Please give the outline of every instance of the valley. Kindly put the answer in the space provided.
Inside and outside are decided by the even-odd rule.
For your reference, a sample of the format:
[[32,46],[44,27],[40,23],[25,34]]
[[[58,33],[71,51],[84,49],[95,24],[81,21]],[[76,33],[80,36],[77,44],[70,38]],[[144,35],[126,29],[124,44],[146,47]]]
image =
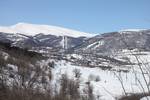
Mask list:
[[[138,100],[142,99],[143,97],[150,96],[149,92],[150,80],[150,65],[149,67],[150,59],[150,29],[138,30],[122,30],[122,31],[93,35],[86,33],[82,34],[82,32],[72,31],[65,29],[61,28],[61,30],[55,27],[36,25],[22,23],[11,27],[5,27],[0,28],[0,53],[1,57],[0,68],[1,66],[0,75],[0,84],[6,85],[6,87],[15,88],[12,86],[19,86],[19,88],[26,89],[29,87],[34,90],[38,89],[40,93],[41,92],[50,93],[51,100],[126,100],[121,98],[139,94]],[[63,87],[62,82],[66,81],[69,86]],[[66,97],[66,99],[61,99],[58,97],[62,95]],[[91,89],[92,92],[88,93],[90,92],[86,89]],[[64,90],[69,88],[65,94]],[[73,89],[74,93],[72,91],[68,91]],[[74,95],[75,92],[78,96]],[[76,87],[71,87],[72,85]],[[63,81],[61,80],[63,77]],[[63,91],[60,89],[64,89]]]

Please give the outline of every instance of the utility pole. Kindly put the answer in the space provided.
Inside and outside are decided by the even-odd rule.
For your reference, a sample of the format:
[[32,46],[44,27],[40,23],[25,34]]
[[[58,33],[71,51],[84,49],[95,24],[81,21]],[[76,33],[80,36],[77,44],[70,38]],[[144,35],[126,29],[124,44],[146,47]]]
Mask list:
[[67,36],[63,36],[62,39],[62,43],[63,51],[66,51],[68,48],[68,41]]

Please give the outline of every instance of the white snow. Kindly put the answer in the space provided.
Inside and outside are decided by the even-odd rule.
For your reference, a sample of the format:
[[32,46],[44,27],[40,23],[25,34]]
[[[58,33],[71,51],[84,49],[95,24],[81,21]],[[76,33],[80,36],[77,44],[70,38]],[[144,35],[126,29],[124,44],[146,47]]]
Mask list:
[[[87,87],[86,86],[86,82],[90,81],[91,85],[94,87],[94,91],[93,91],[95,96],[100,96],[100,100],[115,100],[124,95],[124,93],[120,82],[118,78],[116,77],[120,77],[123,82],[124,87],[127,93],[139,93],[143,90],[142,89],[138,83],[137,78],[141,83],[146,92],[147,91],[146,86],[144,80],[140,71],[138,71],[138,70],[138,66],[131,66],[133,67],[137,67],[137,68],[133,69],[137,72],[135,74],[131,69],[129,73],[120,72],[103,70],[97,67],[93,68],[86,67],[73,65],[69,62],[65,61],[60,61],[49,59],[47,61],[43,60],[37,63],[38,64],[39,64],[42,70],[45,71],[46,76],[49,72],[49,71],[51,68],[47,70],[48,66],[47,68],[48,63],[54,61],[55,63],[55,68],[52,69],[53,78],[52,79],[52,84],[59,85],[59,83],[58,81],[62,75],[63,74],[67,73],[67,75],[71,78],[75,78],[74,75],[73,70],[76,69],[80,70],[81,74],[80,83],[80,90],[82,93],[83,88]],[[9,64],[8,63],[8,67],[12,68],[16,73],[18,71],[17,66],[16,66]],[[146,55],[141,56],[141,59],[145,59],[149,60],[150,54]],[[82,56],[75,54],[70,55],[77,58],[82,58]],[[95,77],[97,77],[97,75],[100,79],[99,81],[95,81]],[[126,50],[123,51],[126,53],[131,53]],[[9,81],[12,82],[12,79],[9,78]],[[132,58],[130,55],[131,60],[135,60]],[[145,72],[146,79],[148,79],[146,74]],[[141,100],[147,100],[143,98],[142,98]],[[47,80],[49,81],[48,78]],[[92,79],[91,77],[92,75]],[[150,82],[149,80],[148,82]],[[98,98],[97,100],[99,100]]]
[[54,78],[54,80],[58,80],[61,76],[63,74],[67,73],[68,76],[72,78],[74,77],[73,71],[74,69],[78,69],[82,72],[81,77],[80,89],[83,89],[86,85],[85,83],[89,81],[89,76],[93,75],[91,76],[95,77],[98,76],[100,77],[100,81],[96,82],[95,80],[90,80],[91,84],[94,88],[94,95],[96,96],[100,96],[100,99],[103,100],[116,100],[116,98],[118,98],[124,95],[123,89],[119,80],[117,77],[117,76],[120,77],[123,82],[124,87],[127,93],[136,93],[141,92],[141,87],[139,86],[137,80],[136,82],[136,78],[137,76],[138,78],[145,89],[146,91],[146,86],[142,77],[142,74],[140,73],[136,73],[136,77],[135,77],[135,73],[132,72],[132,71],[128,73],[109,71],[104,71],[99,68],[93,68],[83,67],[79,66],[71,65],[71,63],[63,61],[60,61],[55,64],[57,64],[55,68],[55,69],[52,70]]
[[141,99],[139,100],[150,100],[150,96],[146,96],[148,97],[144,97]]
[[124,29],[122,30],[118,31],[120,32],[138,32],[146,30],[147,29]]
[[0,52],[1,55],[0,56],[3,56],[5,60],[7,60],[9,56],[9,54],[4,52]]
[[68,55],[68,59],[69,58],[73,57],[77,59],[82,59],[83,57],[81,55],[77,54],[70,54],[72,55]]
[[103,45],[104,45],[104,41],[103,40],[99,40],[101,41],[95,42],[87,46],[86,49],[91,49],[89,48],[95,49]]
[[18,67],[14,65],[10,64],[6,65],[10,68],[11,68],[15,71],[13,72],[18,72]]
[[77,31],[65,28],[58,27],[56,26],[44,25],[40,25],[25,23],[18,23],[18,24],[6,27],[0,27],[0,32],[11,33],[19,33],[27,35],[33,36],[37,34],[42,33],[46,35],[51,34],[51,35],[60,36],[66,36],[75,37],[79,37],[83,36],[88,37],[94,36],[94,34],[93,34],[82,32]]

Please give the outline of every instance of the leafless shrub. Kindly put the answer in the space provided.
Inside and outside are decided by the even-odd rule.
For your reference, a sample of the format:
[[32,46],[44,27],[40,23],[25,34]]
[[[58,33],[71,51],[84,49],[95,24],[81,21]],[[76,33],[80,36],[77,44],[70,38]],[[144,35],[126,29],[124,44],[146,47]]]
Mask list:
[[53,68],[54,68],[55,64],[53,60],[52,62],[49,62],[48,65]]
[[100,77],[97,75],[98,76],[91,74],[88,76],[88,81],[96,81],[96,82],[100,81]]
[[75,77],[79,79],[81,77],[81,73],[80,69],[74,69],[73,72]]
[[[136,74],[137,74],[135,70],[134,71],[134,66],[133,66],[131,61],[130,60],[130,59],[125,58],[132,64],[130,64],[132,68],[133,72],[135,75],[135,79],[138,83],[138,85],[141,89],[142,88],[141,94],[144,95],[148,94],[147,93],[147,91],[149,95],[150,91],[150,90],[148,81],[149,79],[150,80],[150,77],[149,78],[148,80],[145,75],[150,76],[148,72],[147,74],[145,74],[145,70],[143,70],[147,68],[147,67],[144,63],[139,57],[138,55],[140,55],[140,52],[136,54],[134,54],[130,48],[131,47],[127,44],[126,39],[123,34],[122,36],[122,41],[124,44],[128,49],[132,56],[136,59],[137,63],[136,64],[139,68],[141,72],[143,80],[144,80],[144,84],[146,84],[146,88],[144,88],[145,86],[144,87],[141,81],[142,80],[138,78]],[[140,99],[137,94],[133,94],[135,95],[127,96],[127,95],[121,98],[120,100],[128,100],[126,99],[131,100],[136,100]],[[122,87],[125,93],[125,91],[126,91],[123,85],[124,84],[122,80],[118,77],[118,80],[119,78],[121,85],[122,83]],[[148,68],[149,70],[149,66],[148,64]]]
[[96,76],[95,80],[96,82],[100,81],[100,77],[98,76]]
[[65,97],[65,99],[74,100],[79,100],[80,96],[79,89],[78,91],[79,87],[79,82],[72,79],[69,79],[67,75],[68,74],[63,74],[61,78],[61,82],[60,95],[63,97]]
[[83,99],[86,100],[95,100],[95,98],[93,92],[93,87],[90,83],[86,85],[88,86],[83,90],[84,94],[85,94],[87,95],[83,96]]
[[92,74],[91,73],[88,77],[88,81],[94,81],[95,80],[95,76]]

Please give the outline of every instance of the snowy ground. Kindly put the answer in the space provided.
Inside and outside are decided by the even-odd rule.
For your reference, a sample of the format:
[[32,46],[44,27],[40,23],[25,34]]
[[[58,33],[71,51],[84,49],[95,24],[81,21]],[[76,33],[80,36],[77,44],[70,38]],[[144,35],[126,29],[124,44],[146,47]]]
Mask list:
[[142,100],[150,100],[150,96],[148,96],[141,99]]
[[[81,75],[81,80],[80,87],[82,88],[86,86],[86,82],[90,81],[92,85],[94,88],[94,92],[95,96],[100,96],[100,99],[103,100],[115,100],[122,95],[124,95],[123,89],[120,81],[119,80],[119,79],[123,81],[123,84],[126,92],[129,93],[135,93],[142,92],[142,89],[136,80],[136,78],[138,78],[145,89],[146,91],[146,86],[141,73],[140,72],[135,74],[131,70],[129,73],[119,72],[102,70],[99,68],[93,68],[83,67],[79,66],[71,65],[71,63],[64,61],[59,61],[54,69],[53,68],[54,80],[60,79],[61,75],[67,73],[67,75],[73,78],[74,76],[73,71],[74,69],[78,69],[80,70],[82,74]],[[98,76],[100,77],[100,81],[96,82],[94,78]]]
[[[124,95],[124,93],[123,86],[124,88],[126,93],[139,93],[143,92],[142,88],[147,92],[147,88],[144,80],[139,67],[138,65],[131,65],[132,68],[126,73],[121,71],[113,71],[103,70],[97,67],[93,68],[86,67],[73,65],[69,62],[63,60],[59,61],[52,60],[55,61],[56,66],[52,69],[53,79],[53,84],[60,84],[56,81],[59,80],[62,75],[62,74],[66,74],[71,78],[75,78],[73,70],[76,69],[80,70],[81,74],[80,81],[81,79],[80,85],[80,89],[82,93],[83,88],[86,87],[86,83],[90,81],[90,82],[94,89],[94,95],[97,97],[101,97],[98,99],[103,100],[115,100],[120,97]],[[145,68],[148,68],[149,70],[150,53],[146,52],[143,53],[148,55],[139,55],[140,61],[142,60],[143,64],[141,67],[144,68],[144,74],[147,80],[148,84],[150,84],[150,81],[148,75],[146,74],[150,72],[150,71]],[[130,52],[125,52],[124,56],[125,55],[133,62],[137,63],[137,61],[136,57],[129,54],[126,54]],[[41,63],[41,66],[47,66],[50,61],[51,63],[51,59],[46,60],[48,61],[43,60]],[[99,77],[99,81],[96,81],[96,77]],[[120,55],[120,57],[123,57],[123,55]],[[81,56],[77,56],[80,58],[81,58]],[[141,84],[142,84],[143,87],[142,87],[140,85]],[[48,73],[48,71],[44,73]],[[144,98],[141,100],[145,100]],[[115,67],[118,68],[119,70],[119,67]],[[15,68],[16,67],[12,68],[15,69]],[[14,70],[17,71],[17,70],[18,69]],[[139,83],[139,82],[140,80],[140,84]],[[122,82],[123,84],[120,83]],[[74,56],[76,56],[75,54]],[[10,64],[9,66],[11,66]],[[118,57],[119,59],[119,56]],[[43,69],[44,71],[44,68]]]

